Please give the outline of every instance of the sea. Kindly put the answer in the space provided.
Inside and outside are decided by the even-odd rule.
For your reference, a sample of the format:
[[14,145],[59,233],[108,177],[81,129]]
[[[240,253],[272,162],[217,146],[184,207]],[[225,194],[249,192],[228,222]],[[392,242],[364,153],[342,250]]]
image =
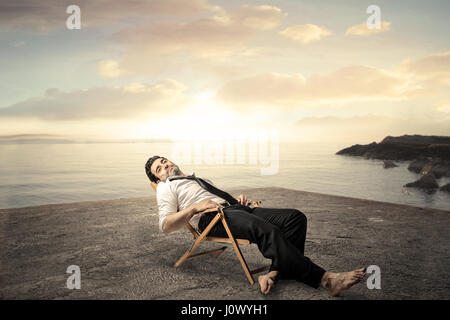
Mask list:
[[[409,162],[397,162],[398,167],[385,169],[382,161],[336,155],[338,151],[350,145],[343,143],[309,143],[287,142],[260,144],[212,141],[124,141],[92,142],[31,140],[27,141],[4,141],[0,143],[0,208],[12,208],[84,201],[155,196],[144,170],[145,163],[151,155],[165,156],[175,162],[185,174],[195,172],[196,176],[211,179],[217,187],[233,192],[232,190],[267,187],[280,187],[311,192],[446,210],[450,210],[450,194],[440,190],[430,193],[415,189],[402,187],[407,183],[417,180],[419,175],[407,170]],[[450,178],[446,177],[437,180],[440,186],[450,182]]]

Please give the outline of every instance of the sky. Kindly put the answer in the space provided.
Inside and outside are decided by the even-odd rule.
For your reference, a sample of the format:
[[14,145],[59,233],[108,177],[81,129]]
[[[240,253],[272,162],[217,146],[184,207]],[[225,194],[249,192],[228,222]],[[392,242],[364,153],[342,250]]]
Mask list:
[[[0,2],[0,137],[23,135],[53,135],[61,137],[139,139],[166,138],[220,138],[231,132],[238,134],[248,129],[276,130],[282,140],[365,143],[403,134],[450,135],[450,25],[448,1],[381,1],[219,0],[136,0],[130,1],[54,0],[28,1]],[[67,8],[76,4],[80,10],[80,29],[68,28],[76,21],[75,12]],[[379,17],[367,8],[374,5],[379,9]]]

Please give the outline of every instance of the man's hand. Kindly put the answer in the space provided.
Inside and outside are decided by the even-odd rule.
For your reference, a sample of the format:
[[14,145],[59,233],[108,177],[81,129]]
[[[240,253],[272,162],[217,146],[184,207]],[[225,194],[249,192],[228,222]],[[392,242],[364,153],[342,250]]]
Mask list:
[[246,206],[247,205],[251,204],[253,202],[249,199],[248,199],[246,195],[242,194],[238,196],[237,201],[241,204]]
[[196,213],[194,214],[196,214],[209,209],[217,209],[222,207],[221,205],[211,200],[205,200],[194,204],[194,209]]
[[219,204],[210,200],[206,200],[191,205],[191,206],[175,213],[167,215],[162,228],[163,232],[169,233],[180,229],[195,215],[200,214],[209,209],[217,209],[222,206]]

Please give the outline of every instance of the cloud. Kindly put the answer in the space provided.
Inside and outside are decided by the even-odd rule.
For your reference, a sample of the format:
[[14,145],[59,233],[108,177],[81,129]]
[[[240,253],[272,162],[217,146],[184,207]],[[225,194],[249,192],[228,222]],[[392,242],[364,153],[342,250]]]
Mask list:
[[450,119],[439,119],[435,120],[429,119],[425,119],[420,116],[411,116],[405,119],[394,116],[382,115],[366,114],[346,117],[330,116],[304,117],[293,124],[292,128],[298,137],[303,137],[307,140],[314,140],[331,142],[334,141],[349,141],[352,143],[369,143],[374,141],[378,142],[388,135],[397,136],[407,134],[440,135],[448,135],[448,128],[450,123]]
[[35,118],[46,120],[69,120],[102,119],[137,118],[151,114],[163,114],[180,109],[188,103],[189,99],[184,93],[187,89],[185,85],[175,80],[167,79],[151,85],[139,83],[134,83],[121,87],[97,87],[69,92],[63,92],[54,88],[48,89],[43,96],[35,97],[0,109],[0,117]]
[[[100,76],[108,75],[112,67],[112,77],[127,75],[153,75],[175,71],[193,72],[197,75],[199,71],[221,77],[227,74],[234,74],[237,70],[232,70],[234,66],[241,64],[242,57],[258,54],[256,49],[247,46],[248,40],[275,28],[279,25],[284,17],[282,10],[274,6],[254,6],[245,5],[227,10],[219,8],[199,18],[179,20],[162,20],[140,23],[125,28],[113,34],[111,38],[124,52],[123,57],[115,62],[108,68],[104,65],[97,67]],[[236,60],[231,59],[236,56]]]
[[450,100],[447,100],[442,102],[438,105],[437,110],[438,112],[445,113],[450,115]]
[[244,104],[250,107],[261,105],[296,106],[325,103],[343,103],[355,101],[392,100],[403,100],[421,92],[421,88],[412,83],[406,76],[381,69],[367,66],[350,66],[338,70],[329,74],[321,75],[316,74],[306,78],[299,74],[291,75],[287,74],[269,73],[261,74],[229,82],[219,90],[218,97],[226,102],[239,105]]
[[118,77],[126,74],[126,72],[120,69],[119,64],[117,61],[113,60],[102,60],[97,63],[97,72],[100,77],[104,79],[109,79],[116,78]]
[[256,6],[242,5],[241,7],[231,12],[230,19],[234,21],[235,24],[239,24],[243,26],[258,30],[270,30],[278,26],[282,18],[286,14],[283,14],[281,9],[277,7],[273,6],[265,5]]
[[378,30],[378,28],[373,28],[371,29],[367,27],[367,23],[365,22],[362,23],[358,25],[355,25],[347,29],[346,34],[347,35],[370,36],[368,35],[371,35],[386,32],[390,30],[391,28],[391,22],[383,21],[381,21],[381,26]]
[[207,11],[215,11],[219,9],[216,6],[210,5],[207,0],[140,0],[126,1],[104,0],[100,1],[82,0],[78,0],[74,3],[57,0],[36,1],[24,0],[17,0],[13,1],[4,1],[0,2],[0,26],[2,31],[26,31],[36,33],[53,31],[53,30],[66,28],[65,22],[69,16],[66,12],[67,7],[71,4],[75,4],[79,6],[81,10],[81,27],[92,27],[111,24],[123,21],[128,17],[139,18],[146,18],[154,16],[168,16],[181,17],[192,16]]
[[312,24],[306,24],[300,25],[291,26],[278,33],[287,38],[307,44],[311,42],[318,41],[327,36],[332,35],[331,31],[330,31],[323,27]]
[[134,56],[138,53],[143,57],[147,56],[171,54],[175,52],[184,50],[195,55],[206,55],[223,54],[243,47],[243,41],[248,37],[252,30],[246,29],[242,30],[236,27],[228,21],[223,21],[216,17],[211,19],[204,19],[186,23],[167,22],[157,23],[152,23],[144,25],[130,27],[120,31],[113,36],[113,39],[128,47]]
[[259,32],[272,29],[279,25],[283,16],[282,12],[279,8],[272,6],[243,6],[229,11],[222,10],[216,15],[186,22],[167,21],[163,22],[154,22],[132,26],[124,29],[114,34],[113,39],[124,45],[129,46],[134,52],[138,48],[145,51],[145,55],[152,53],[166,54],[184,50],[197,56],[214,55],[225,55],[244,48],[244,41]]
[[407,60],[403,61],[399,67],[399,71],[403,72],[413,77],[418,80],[426,82],[430,85],[442,85],[446,86],[450,85],[450,50],[445,52],[432,54],[423,58],[416,60]]
[[367,114],[369,115],[364,115],[349,117],[324,116],[310,117],[305,117],[297,121],[294,125],[311,127],[318,126],[323,126],[327,127],[332,126],[338,126],[342,127],[353,126],[377,126],[384,123],[396,120],[387,116],[375,115]]

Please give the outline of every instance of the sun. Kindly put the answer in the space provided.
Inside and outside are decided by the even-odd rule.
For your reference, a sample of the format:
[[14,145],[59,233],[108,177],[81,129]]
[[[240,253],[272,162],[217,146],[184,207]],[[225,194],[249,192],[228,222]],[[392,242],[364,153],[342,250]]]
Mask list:
[[225,131],[240,122],[236,112],[225,107],[221,102],[216,99],[214,91],[203,91],[193,95],[192,101],[185,110],[179,113],[177,117],[170,121],[172,125],[174,139],[182,139],[186,138],[200,140],[217,140],[223,138]]
[[224,139],[227,133],[239,126],[243,125],[242,117],[239,117],[236,111],[226,107],[223,103],[216,98],[216,92],[212,90],[203,90],[193,94],[182,110],[170,113],[167,117],[158,119],[144,119],[130,126],[130,130],[126,130],[135,137],[145,139],[158,138],[162,138],[174,140],[219,140]]

